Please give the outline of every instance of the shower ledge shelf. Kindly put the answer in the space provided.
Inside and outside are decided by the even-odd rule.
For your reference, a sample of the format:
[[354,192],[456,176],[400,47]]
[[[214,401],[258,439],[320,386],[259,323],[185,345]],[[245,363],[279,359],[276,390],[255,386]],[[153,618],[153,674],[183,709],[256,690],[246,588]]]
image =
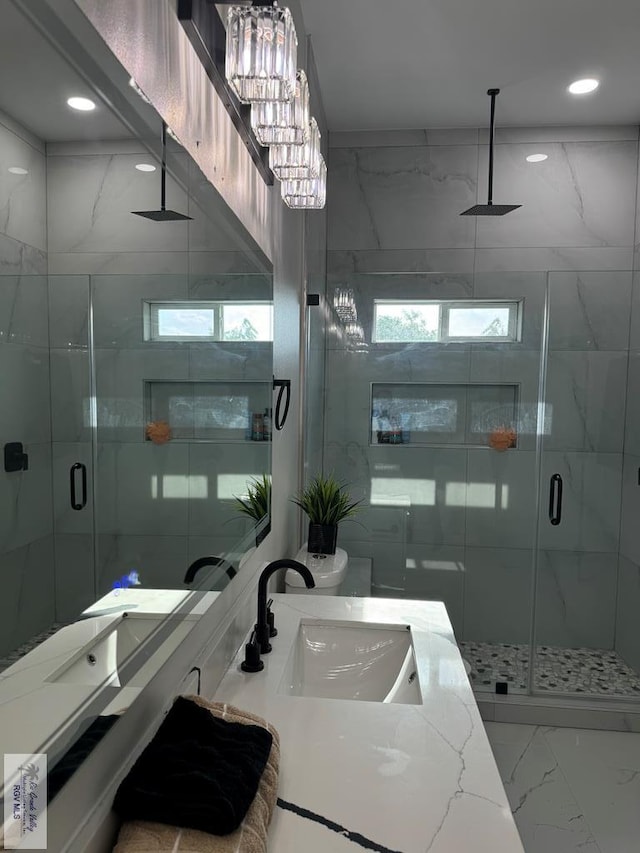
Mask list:
[[[249,439],[215,438],[195,438],[181,437],[179,438],[173,438],[166,444],[201,444],[218,445],[222,444],[259,445],[270,446],[272,441],[254,441]],[[145,443],[153,443],[150,439],[145,438]]]
[[[500,452],[487,445],[458,443],[429,443],[413,441],[407,442],[391,443],[379,442],[370,442],[369,446],[373,448],[387,448],[392,447],[442,449],[475,450],[483,451],[492,450],[495,452]],[[519,446],[508,448],[506,452],[521,449]]]

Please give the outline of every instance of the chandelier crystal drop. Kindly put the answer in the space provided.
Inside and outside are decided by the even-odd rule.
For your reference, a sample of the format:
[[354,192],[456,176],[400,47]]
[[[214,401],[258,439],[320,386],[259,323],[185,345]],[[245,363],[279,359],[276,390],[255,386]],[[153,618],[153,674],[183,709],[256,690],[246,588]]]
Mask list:
[[290,103],[274,102],[262,102],[254,103],[251,108],[251,126],[260,144],[264,146],[270,146],[278,144],[287,145],[302,145],[306,140],[309,134],[310,115],[309,110],[309,88],[306,73],[301,69],[297,73],[295,96]]
[[289,9],[275,4],[267,6],[231,6],[228,12],[227,25],[225,72],[227,80],[240,100],[245,103],[264,102],[288,102],[293,99],[296,87],[297,39],[294,23]]
[[340,320],[344,323],[357,320],[357,313],[353,288],[340,287],[336,287],[334,291],[334,308]]
[[269,156],[269,164],[271,169],[280,180],[298,180],[317,177],[319,175],[321,155],[320,148],[320,133],[315,118],[311,117],[309,125],[308,139],[301,145],[274,145],[270,147]]
[[348,338],[353,341],[358,343],[364,341],[364,330],[361,324],[357,322],[350,322],[345,325],[345,333]]
[[300,209],[323,209],[326,202],[326,187],[327,171],[324,159],[319,155],[320,164],[317,177],[288,180],[282,181],[281,188],[282,197],[289,208]]

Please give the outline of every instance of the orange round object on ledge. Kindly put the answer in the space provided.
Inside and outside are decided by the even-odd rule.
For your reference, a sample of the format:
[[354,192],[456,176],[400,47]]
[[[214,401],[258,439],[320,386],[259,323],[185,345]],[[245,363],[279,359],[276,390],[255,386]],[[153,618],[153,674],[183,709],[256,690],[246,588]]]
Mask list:
[[515,447],[516,441],[516,434],[515,429],[503,427],[498,427],[491,432],[489,436],[489,445],[497,451],[502,452],[506,451],[508,448]]
[[167,443],[172,438],[171,427],[166,421],[148,422],[145,431],[146,437],[154,443],[159,444]]

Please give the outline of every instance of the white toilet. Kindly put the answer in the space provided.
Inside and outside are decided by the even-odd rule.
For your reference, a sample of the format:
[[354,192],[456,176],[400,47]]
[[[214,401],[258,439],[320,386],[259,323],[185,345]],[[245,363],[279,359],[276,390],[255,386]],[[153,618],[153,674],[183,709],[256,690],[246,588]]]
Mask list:
[[331,555],[314,554],[307,551],[307,544],[305,543],[294,559],[306,566],[312,574],[315,582],[315,588],[307,589],[303,578],[294,570],[288,569],[285,576],[285,592],[299,594],[337,595],[340,586],[345,578],[348,561],[348,555],[343,549],[337,548],[335,554]]

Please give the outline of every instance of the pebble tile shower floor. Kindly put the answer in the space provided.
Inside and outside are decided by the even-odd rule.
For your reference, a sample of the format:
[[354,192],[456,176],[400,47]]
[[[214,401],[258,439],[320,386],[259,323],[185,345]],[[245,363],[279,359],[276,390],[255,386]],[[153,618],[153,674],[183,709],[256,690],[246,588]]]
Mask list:
[[6,669],[18,661],[22,657],[35,648],[58,631],[65,626],[64,623],[54,623],[50,628],[36,635],[17,648],[10,652],[0,658],[0,672]]
[[[544,646],[537,646],[535,689],[542,691],[640,697],[640,676],[614,651],[584,648],[572,649]],[[459,645],[462,654],[471,666],[470,678],[475,690],[493,692],[497,681],[507,683],[510,692],[526,692],[529,661],[529,645],[482,643],[462,640]]]

